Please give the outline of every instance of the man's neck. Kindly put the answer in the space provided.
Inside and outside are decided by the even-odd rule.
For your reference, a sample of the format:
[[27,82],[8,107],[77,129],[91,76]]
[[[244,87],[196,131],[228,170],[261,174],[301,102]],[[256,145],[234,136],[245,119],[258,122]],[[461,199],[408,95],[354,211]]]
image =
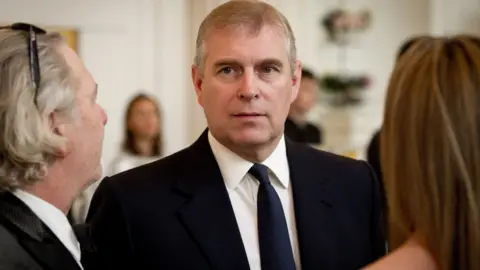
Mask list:
[[71,172],[67,172],[60,166],[54,165],[49,167],[47,176],[42,180],[30,186],[25,187],[24,190],[51,204],[59,209],[66,214],[67,214],[72,204],[82,187],[77,186],[79,182]]
[[47,184],[43,183],[39,183],[32,186],[26,187],[23,190],[49,203],[57,208],[64,213],[67,214],[75,197],[75,196],[70,195],[71,193],[62,189],[52,187]]
[[281,140],[281,136],[277,137],[270,142],[260,146],[260,145],[249,146],[243,145],[236,145],[232,143],[228,143],[224,145],[227,148],[242,158],[253,163],[260,163],[267,159],[275,150]]

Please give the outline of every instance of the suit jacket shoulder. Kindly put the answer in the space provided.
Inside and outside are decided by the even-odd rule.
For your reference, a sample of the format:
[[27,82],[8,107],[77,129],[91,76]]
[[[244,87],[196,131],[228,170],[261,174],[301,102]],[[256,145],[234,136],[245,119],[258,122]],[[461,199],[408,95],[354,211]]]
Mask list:
[[5,270],[41,270],[42,268],[22,247],[18,241],[16,236],[10,231],[2,224],[0,222],[0,237],[1,241],[0,250],[0,269]]
[[[290,165],[292,180],[297,181],[308,182],[311,187],[319,186],[323,190],[328,190],[329,201],[338,205],[342,205],[349,209],[358,209],[358,206],[365,205],[370,206],[369,204],[376,202],[377,198],[381,193],[375,173],[367,162],[346,157],[316,149],[307,145],[288,142],[287,145],[287,152]],[[353,215],[358,215],[358,212]]]
[[287,154],[291,163],[303,163],[303,169],[330,177],[334,177],[342,181],[349,181],[353,179],[361,179],[370,181],[372,178],[376,178],[372,173],[371,167],[365,161],[359,160],[316,149],[310,146],[289,141],[287,144]]
[[[358,261],[365,265],[383,256],[386,251],[384,221],[381,191],[374,173],[370,166],[364,161],[357,160],[318,150],[306,145],[287,142],[287,153],[289,161],[295,209],[299,231],[303,231],[303,235],[299,233],[300,243],[308,243],[308,248],[322,242],[330,243],[325,249],[331,252],[336,249],[345,255],[344,246],[339,246],[338,243],[348,243],[349,250],[354,251],[350,255],[354,257],[359,256]],[[326,231],[332,232],[331,238],[335,237],[335,240],[327,239],[325,235],[317,234],[316,230],[321,227]],[[304,220],[315,219],[315,217],[325,217],[314,222],[318,227],[314,229],[307,223],[303,224]],[[311,265],[319,265],[319,261],[312,260]],[[307,258],[315,258],[315,254],[308,254]],[[357,263],[344,266],[348,268],[361,263]],[[304,252],[310,250],[304,247]],[[338,270],[344,268],[335,266]]]
[[[99,251],[97,261],[101,261],[101,267],[95,269],[139,268],[150,269],[205,269],[208,264],[217,265],[212,269],[247,269],[248,263],[226,189],[218,166],[208,143],[206,133],[191,146],[172,155],[103,180],[94,194],[87,220],[92,228],[92,236]],[[155,259],[149,256],[152,250],[156,251]],[[183,253],[186,257],[177,257]],[[209,254],[208,259],[203,252]]]
[[[81,268],[68,250],[45,224],[20,200],[10,193],[0,193],[0,237],[1,241],[0,256],[0,266],[7,263],[6,268],[0,268],[1,269],[41,269],[64,270],[78,270]],[[9,265],[18,266],[18,268],[9,268]]]

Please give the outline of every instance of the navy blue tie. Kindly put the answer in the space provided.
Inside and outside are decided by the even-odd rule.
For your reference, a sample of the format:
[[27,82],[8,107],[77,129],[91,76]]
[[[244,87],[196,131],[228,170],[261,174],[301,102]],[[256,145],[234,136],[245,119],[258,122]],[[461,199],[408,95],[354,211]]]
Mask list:
[[295,264],[286,221],[282,205],[278,195],[268,178],[268,168],[260,164],[254,164],[248,172],[256,178],[260,183],[257,198],[257,203],[258,229],[261,265],[261,270],[295,270]]

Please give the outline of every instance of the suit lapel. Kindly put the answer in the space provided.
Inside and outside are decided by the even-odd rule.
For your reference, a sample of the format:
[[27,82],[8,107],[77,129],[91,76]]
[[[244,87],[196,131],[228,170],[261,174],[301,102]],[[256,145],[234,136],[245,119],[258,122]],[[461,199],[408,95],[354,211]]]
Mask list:
[[81,269],[71,254],[42,221],[21,201],[13,195],[9,193],[0,194],[0,222],[5,223],[6,227],[16,234],[21,245],[42,265],[47,269],[58,270],[68,270],[72,269],[79,270]]
[[231,204],[222,176],[208,142],[207,136],[207,132],[205,132],[189,150],[190,164],[188,168],[184,168],[176,187],[178,192],[189,199],[187,203],[180,209],[178,213],[181,220],[185,226],[206,256],[214,269],[249,269],[248,262],[244,247]]
[[287,154],[289,162],[292,186],[297,231],[302,269],[320,269],[324,267],[327,269],[335,269],[336,254],[338,254],[339,242],[335,234],[335,223],[334,207],[329,190],[329,184],[330,180],[327,172],[328,168],[322,169],[322,163],[309,164],[309,162],[318,162],[318,158],[313,158],[309,156],[313,149],[307,149],[306,146],[293,143],[287,140]]

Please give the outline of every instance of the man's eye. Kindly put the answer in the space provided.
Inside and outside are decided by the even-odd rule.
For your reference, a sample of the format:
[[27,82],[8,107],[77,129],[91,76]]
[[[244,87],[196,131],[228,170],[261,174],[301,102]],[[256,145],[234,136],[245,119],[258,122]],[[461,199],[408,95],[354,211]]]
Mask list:
[[278,71],[278,69],[274,67],[268,66],[266,68],[265,66],[262,70],[262,72],[268,74]]
[[233,73],[234,72],[233,68],[229,67],[224,67],[226,68],[222,68],[220,71],[220,73],[229,74]]

